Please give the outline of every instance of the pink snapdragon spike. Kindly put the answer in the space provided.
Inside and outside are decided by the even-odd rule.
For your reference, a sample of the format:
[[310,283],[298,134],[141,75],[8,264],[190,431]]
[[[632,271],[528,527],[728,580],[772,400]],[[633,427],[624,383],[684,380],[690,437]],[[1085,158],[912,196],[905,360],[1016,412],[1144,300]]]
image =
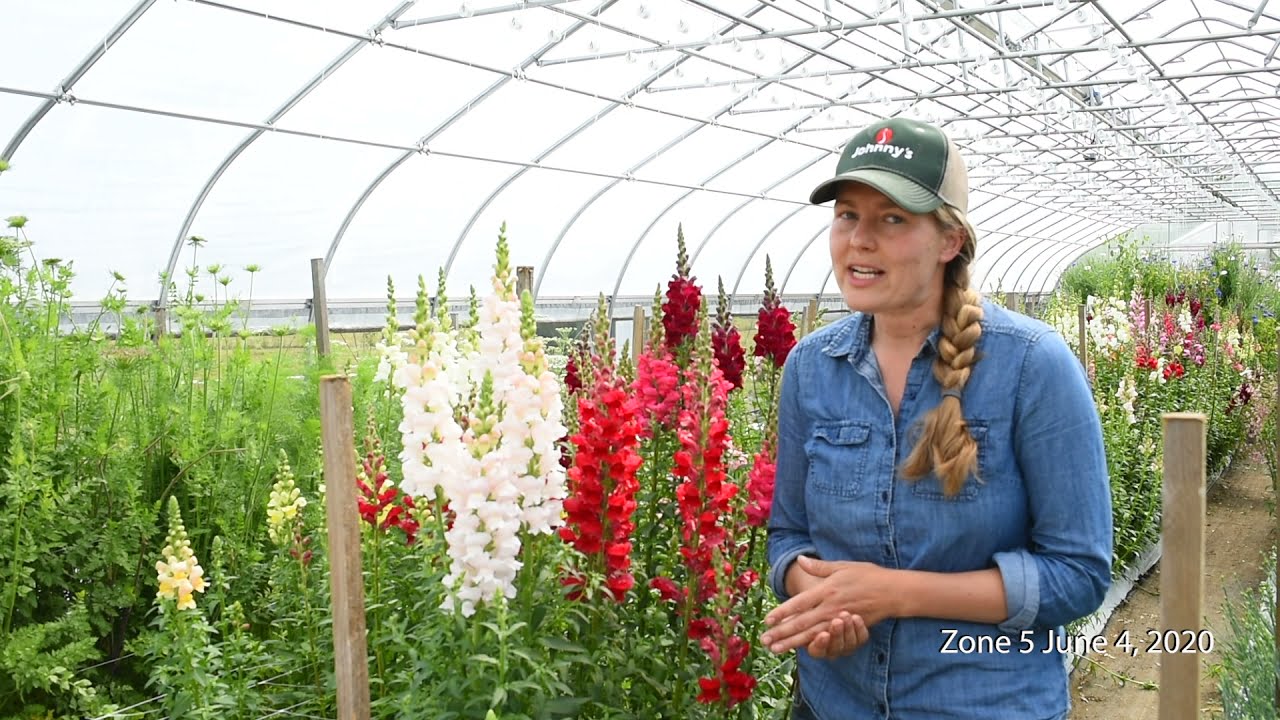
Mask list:
[[736,634],[741,630],[741,618],[733,611],[759,579],[754,569],[738,570],[747,548],[732,535],[740,526],[732,502],[739,489],[726,474],[725,457],[731,443],[727,415],[728,395],[732,388],[715,362],[705,330],[695,340],[693,357],[683,376],[682,403],[677,422],[678,449],[675,453],[672,473],[680,482],[675,492],[681,528],[680,554],[685,564],[684,586],[670,578],[658,577],[650,582],[664,600],[675,603],[685,623],[687,638],[696,642],[712,661],[713,673],[699,679],[699,702],[732,707],[750,697],[756,680],[740,668],[750,649],[750,644]]

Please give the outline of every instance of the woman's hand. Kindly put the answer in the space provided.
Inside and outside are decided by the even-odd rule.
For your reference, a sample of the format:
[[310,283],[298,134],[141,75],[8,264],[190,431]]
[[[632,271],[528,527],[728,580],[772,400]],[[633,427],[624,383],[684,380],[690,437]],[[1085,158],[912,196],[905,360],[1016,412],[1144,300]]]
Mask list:
[[810,656],[820,659],[831,659],[850,654],[868,641],[870,632],[861,617],[844,612],[830,622],[827,630],[820,631],[806,648]]
[[[866,641],[866,629],[886,618],[896,616],[901,597],[893,581],[894,571],[870,563],[841,561],[833,562],[801,556],[788,571],[788,587],[800,590],[766,616],[765,622],[771,629],[762,636],[762,642],[774,653],[786,652],[799,647],[810,647],[825,656],[847,654]],[[840,626],[832,624],[840,619]]]

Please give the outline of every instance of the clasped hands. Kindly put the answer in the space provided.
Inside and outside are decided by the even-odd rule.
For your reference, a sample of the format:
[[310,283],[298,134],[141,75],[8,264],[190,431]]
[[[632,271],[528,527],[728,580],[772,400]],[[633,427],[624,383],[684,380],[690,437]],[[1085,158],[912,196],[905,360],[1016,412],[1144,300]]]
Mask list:
[[786,583],[791,597],[768,614],[764,623],[770,628],[760,637],[764,646],[777,655],[803,646],[814,658],[834,658],[852,653],[869,640],[869,627],[896,614],[898,598],[893,591],[893,571],[870,563],[846,561],[825,561],[801,555],[787,571]]

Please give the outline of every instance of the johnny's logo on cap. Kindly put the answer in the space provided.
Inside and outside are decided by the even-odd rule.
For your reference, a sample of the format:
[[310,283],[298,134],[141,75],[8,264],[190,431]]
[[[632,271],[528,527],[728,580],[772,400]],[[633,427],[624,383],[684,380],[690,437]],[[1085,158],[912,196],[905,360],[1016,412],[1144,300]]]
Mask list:
[[861,182],[883,193],[905,210],[915,213],[931,212],[944,203],[967,212],[968,200],[967,173],[958,148],[937,126],[906,118],[890,118],[865,127],[849,140],[839,157],[835,175],[819,184],[810,195],[810,202],[821,203],[835,200],[842,182]]
[[891,144],[895,135],[892,128],[886,126],[879,129],[874,136],[874,144],[867,143],[853,149],[848,159],[856,159],[868,153],[886,153],[895,160],[902,158],[910,161],[914,156],[913,148]]

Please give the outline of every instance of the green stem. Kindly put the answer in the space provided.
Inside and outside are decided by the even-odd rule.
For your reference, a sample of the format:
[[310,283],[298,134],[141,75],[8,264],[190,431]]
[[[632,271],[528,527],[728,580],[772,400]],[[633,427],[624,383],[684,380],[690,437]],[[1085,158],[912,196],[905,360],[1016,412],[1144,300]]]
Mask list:
[[383,659],[383,645],[380,632],[382,608],[380,603],[381,593],[381,564],[380,560],[382,540],[378,527],[375,525],[372,532],[373,536],[373,549],[371,555],[371,560],[373,567],[373,577],[372,606],[374,611],[371,615],[371,635],[374,640],[375,661],[379,680],[379,689],[385,687],[385,681]]

